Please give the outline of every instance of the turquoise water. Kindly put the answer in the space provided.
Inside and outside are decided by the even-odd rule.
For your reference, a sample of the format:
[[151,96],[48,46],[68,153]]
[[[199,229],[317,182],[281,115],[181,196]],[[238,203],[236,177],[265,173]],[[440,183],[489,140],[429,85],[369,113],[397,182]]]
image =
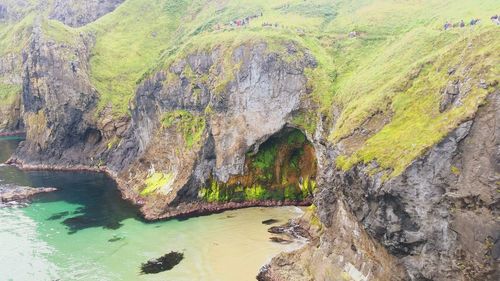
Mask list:
[[[113,181],[100,173],[22,171],[10,166],[0,166],[0,183],[13,183],[32,186],[53,186],[59,188],[57,192],[37,195],[27,208],[0,208],[0,280],[147,280],[229,280],[254,280],[259,268],[273,256],[282,251],[297,248],[301,242],[285,245],[269,242],[268,226],[261,224],[263,220],[274,218],[284,222],[301,214],[301,209],[293,207],[275,208],[252,208],[227,212],[180,221],[176,220],[148,223],[140,219],[135,208],[121,199]],[[171,271],[150,275],[139,275],[139,267],[142,262],[161,256],[171,251],[184,252],[184,260]],[[0,162],[5,161],[21,140],[14,138],[0,138]]]

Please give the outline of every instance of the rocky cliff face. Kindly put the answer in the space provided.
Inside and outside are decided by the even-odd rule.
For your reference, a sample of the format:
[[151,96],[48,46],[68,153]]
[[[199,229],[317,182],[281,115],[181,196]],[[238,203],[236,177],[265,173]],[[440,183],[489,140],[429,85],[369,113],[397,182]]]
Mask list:
[[0,105],[0,116],[2,116],[0,123],[0,134],[7,134],[20,133],[24,131],[24,122],[22,118],[22,106],[21,99],[20,95],[17,95],[14,101],[5,105]]
[[68,165],[86,164],[90,162],[86,155],[96,153],[94,145],[98,143],[101,138],[100,132],[93,128],[91,119],[93,107],[96,101],[96,93],[90,85],[88,75],[88,51],[83,38],[78,39],[74,46],[49,40],[44,36],[39,26],[35,25],[29,46],[24,55],[23,91],[22,96],[27,137],[28,141],[23,143],[19,151],[19,156],[31,163],[45,163],[45,165],[54,165],[58,163],[64,163]]
[[[490,96],[486,105],[481,108],[474,119],[464,123],[423,157],[417,160],[400,176],[385,182],[377,175],[369,175],[362,164],[347,172],[337,171],[331,166],[323,166],[319,172],[321,189],[315,197],[319,217],[324,227],[319,239],[306,248],[291,254],[284,254],[274,259],[261,275],[262,280],[337,280],[340,273],[348,274],[355,280],[498,280],[499,238],[498,206],[499,154],[499,116],[498,109],[500,99],[497,91]],[[332,159],[328,163],[334,162],[335,148],[319,159]],[[383,245],[389,255],[379,249],[376,256],[373,255],[375,245]],[[329,266],[317,266],[322,263]]]
[[0,126],[0,134],[8,132],[22,131],[24,127],[22,117],[22,105],[19,93],[22,87],[22,59],[21,55],[11,53],[1,57],[0,58],[0,83],[7,86],[8,88],[12,88],[12,91],[16,92],[13,97],[11,96],[8,97],[0,103]]
[[[139,85],[130,117],[113,118],[106,109],[99,113],[94,110],[97,98],[88,78],[88,45],[93,43],[91,38],[80,38],[73,46],[45,39],[40,29],[35,29],[26,58],[23,87],[24,119],[26,123],[27,141],[22,144],[12,161],[31,166],[45,167],[105,169],[116,177],[126,197],[141,205],[146,216],[152,219],[190,213],[252,205],[292,203],[299,204],[315,186],[315,164],[313,147],[305,144],[303,133],[292,133],[292,116],[305,107],[308,93],[304,72],[306,68],[314,68],[316,63],[313,57],[292,43],[283,45],[283,54],[268,50],[266,43],[242,45],[234,50],[225,51],[218,49],[208,52],[195,52],[171,64],[170,68],[155,73]],[[281,146],[269,148],[270,163],[262,163],[262,167],[249,163],[250,153],[260,157],[259,147],[272,136],[281,132],[282,138],[288,138],[286,145],[288,150]],[[241,189],[239,202],[234,202],[229,186]],[[286,162],[292,161],[294,151],[298,152],[293,172]],[[223,63],[229,58],[230,62],[240,66],[234,73],[231,66]],[[256,182],[250,175],[254,169],[253,176],[269,177]],[[261,185],[268,183],[275,186],[272,191]],[[299,136],[300,143],[294,144],[294,136]],[[297,57],[291,62],[284,57]]]
[[[208,204],[200,196],[200,190],[211,179],[218,183],[228,182],[249,172],[245,160],[271,137],[294,125],[292,121],[294,114],[312,107],[307,101],[308,89],[304,69],[316,67],[314,58],[291,43],[284,45],[285,54],[268,51],[266,44],[242,45],[230,53],[231,61],[239,66],[235,73],[228,72],[223,61],[227,54],[218,49],[208,52],[194,52],[171,64],[169,68],[155,73],[141,83],[131,107],[132,117],[108,118],[105,109],[97,119],[94,113],[96,94],[88,81],[88,45],[93,40],[83,38],[74,47],[45,40],[36,29],[26,57],[23,85],[24,118],[27,130],[27,141],[22,144],[13,160],[23,164],[67,168],[81,167],[98,168],[103,165],[118,180],[125,196],[141,205],[146,216],[151,219],[259,204],[255,202],[233,202]],[[334,167],[339,148],[324,141],[322,123],[314,136],[309,135],[316,154],[318,190],[314,201],[322,228],[310,246],[293,253],[284,254],[274,259],[261,275],[262,280],[333,280],[339,275],[359,280],[493,280],[498,256],[498,128],[498,92],[494,92],[473,120],[466,122],[422,157],[409,166],[401,176],[385,181],[377,174],[369,174],[367,165],[359,165],[345,172]],[[80,55],[69,60],[67,53]],[[287,55],[294,57],[292,62],[283,58]],[[188,121],[188,132],[182,129]]]
[[[8,95],[0,95],[1,99],[0,104],[0,134],[23,131],[22,108],[20,94],[22,82],[22,57],[20,52],[11,52],[5,51],[0,48],[0,92],[8,92]],[[30,9],[30,3],[27,1],[19,1],[8,0],[0,2],[0,25],[7,25],[21,20]],[[18,31],[17,38],[23,37],[22,31]],[[15,44],[15,42],[8,42],[11,44]]]
[[[138,199],[136,190],[126,190],[127,194],[132,197],[145,202],[144,210],[153,218],[173,215],[177,212],[189,212],[192,207],[178,208],[171,214],[167,207],[169,204],[197,200],[200,188],[210,179],[216,182],[225,183],[235,176],[245,174],[245,155],[249,152],[258,151],[259,145],[291,123],[292,115],[303,106],[302,101],[307,94],[304,68],[316,67],[314,59],[291,45],[287,47],[287,55],[302,55],[303,59],[292,64],[285,61],[282,56],[267,50],[266,43],[256,45],[243,45],[228,54],[218,48],[210,52],[194,53],[172,64],[169,70],[158,72],[139,87],[135,101],[131,125],[126,137],[121,141],[116,151],[110,155],[111,159],[110,169],[117,172],[124,185],[143,189],[143,182],[153,174],[159,173],[172,178],[169,184],[162,186],[160,191],[163,195],[161,200]],[[229,54],[232,63],[239,65],[239,69],[231,74],[222,62]],[[196,130],[183,133],[182,125],[185,123]],[[179,123],[175,126],[170,126],[165,118],[177,119]],[[220,77],[228,77],[226,81],[221,81]]]
[[[24,112],[23,102],[21,102],[21,92],[27,80],[37,74],[33,70],[33,60],[38,60],[38,54],[36,48],[46,51],[58,45],[53,54],[48,55],[41,64],[47,64],[42,72],[62,83],[77,84],[81,80],[90,85],[88,81],[89,70],[88,65],[89,48],[82,42],[77,43],[78,47],[59,44],[46,38],[42,38],[40,16],[37,17],[36,23],[29,17],[30,13],[43,14],[46,10],[50,12],[50,17],[70,26],[77,27],[87,24],[114,10],[123,0],[101,1],[55,1],[49,3],[45,1],[5,0],[0,5],[0,24],[15,26],[10,30],[6,29],[6,33],[10,33],[14,35],[3,40],[13,42],[4,42],[4,44],[13,46],[0,48],[0,92],[8,92],[8,96],[0,102],[0,134],[10,134],[25,131],[23,118]],[[72,72],[74,77],[63,77],[68,69]],[[31,111],[44,107],[45,103],[34,106]],[[58,85],[49,91],[58,91],[63,85]],[[87,88],[79,92],[83,94],[91,91]],[[24,42],[39,42],[29,44],[23,49]],[[59,67],[60,63],[64,67],[56,70],[48,68]],[[95,101],[95,96],[90,95],[87,99]],[[59,60],[59,64],[53,62],[54,60]],[[92,45],[92,39],[87,43]],[[39,87],[36,84],[33,88]],[[37,26],[35,31],[33,26]]]
[[12,22],[20,20],[26,13],[29,8],[30,8],[31,4],[29,1],[25,0],[4,0],[0,5],[0,23],[3,22]]
[[87,1],[69,0],[56,0],[52,5],[49,17],[57,20],[67,25],[74,27],[80,27],[96,20],[106,14],[112,11],[125,0],[91,0]]

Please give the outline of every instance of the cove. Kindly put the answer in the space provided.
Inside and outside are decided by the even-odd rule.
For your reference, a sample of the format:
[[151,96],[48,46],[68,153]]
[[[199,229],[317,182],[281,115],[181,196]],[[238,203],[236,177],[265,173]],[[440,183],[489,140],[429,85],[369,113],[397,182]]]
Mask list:
[[[50,186],[58,188],[57,192],[37,195],[29,206],[22,208],[0,208],[0,276],[5,280],[119,280],[254,280],[259,268],[273,256],[280,252],[294,249],[302,245],[300,241],[285,245],[271,242],[268,227],[262,221],[273,219],[283,222],[302,213],[301,209],[294,207],[272,208],[249,208],[182,220],[173,220],[150,223],[141,220],[135,207],[122,200],[112,180],[103,174],[84,172],[24,171],[13,167],[1,165],[0,170],[0,184],[12,183],[37,187]],[[147,275],[140,275],[140,265],[148,260],[162,256],[172,251],[184,253],[184,259],[170,271]],[[13,137],[1,137],[0,142],[0,162],[6,161],[21,139]]]

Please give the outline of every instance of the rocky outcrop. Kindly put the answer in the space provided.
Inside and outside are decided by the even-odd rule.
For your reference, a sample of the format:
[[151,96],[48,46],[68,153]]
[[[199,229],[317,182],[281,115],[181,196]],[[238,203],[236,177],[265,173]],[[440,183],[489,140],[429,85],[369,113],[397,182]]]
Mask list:
[[[498,274],[500,221],[498,221],[499,141],[499,97],[497,92],[490,96],[486,105],[481,108],[474,119],[463,124],[421,158],[414,161],[403,174],[388,181],[382,181],[378,175],[370,176],[362,164],[347,172],[339,171],[329,167],[320,169],[320,190],[315,197],[319,217],[324,226],[320,241],[298,252],[277,257],[265,271],[266,280],[330,280],[338,274],[345,274],[356,280],[497,280]],[[370,248],[382,245],[393,258],[380,260],[384,255],[370,256]],[[319,260],[332,266],[318,269]],[[348,249],[347,241],[353,241],[352,254]],[[399,270],[386,268],[391,264]],[[333,148],[328,155],[334,158]],[[292,274],[291,268],[297,268]],[[408,275],[402,274],[402,268]],[[378,249],[377,253],[386,252]]]
[[0,135],[5,135],[23,132],[24,128],[24,123],[22,117],[22,107],[21,98],[19,94],[18,96],[14,97],[14,103],[9,103],[5,105],[0,105]]
[[88,0],[84,1],[74,0],[56,0],[52,5],[49,17],[57,20],[71,27],[80,27],[96,20],[106,14],[115,10],[124,0]]
[[63,163],[69,165],[79,164],[88,165],[92,162],[91,156],[97,154],[95,145],[101,140],[101,133],[93,127],[92,114],[92,109],[95,105],[97,98],[96,92],[91,86],[88,74],[88,42],[83,38],[75,38],[75,45],[60,43],[45,38],[39,25],[34,27],[29,46],[24,55],[24,65],[22,98],[24,107],[24,118],[27,136],[27,141],[22,143],[17,153],[17,157],[33,164],[53,165],[57,163]]
[[52,192],[57,190],[56,188],[48,187],[40,187],[36,188],[23,186],[11,185],[0,185],[0,207],[5,203],[10,203],[14,201],[18,204],[26,201],[33,196],[37,194],[42,193]]
[[0,56],[0,83],[1,91],[6,91],[9,93],[0,93],[2,98],[0,101],[0,134],[4,134],[22,131],[24,126],[23,124],[22,115],[23,108],[20,95],[22,84],[22,57],[20,53],[14,52],[7,52]]
[[[47,40],[39,28],[35,27],[29,49],[26,53],[23,87],[24,118],[26,125],[26,138],[10,161],[26,168],[89,169],[104,169],[117,179],[125,197],[143,206],[143,213],[151,219],[257,205],[261,206],[308,203],[293,197],[285,196],[277,201],[271,198],[252,198],[244,202],[215,202],[200,202],[200,188],[211,182],[239,184],[246,180],[234,178],[248,172],[247,153],[256,153],[262,143],[291,125],[292,116],[303,107],[308,94],[304,72],[306,68],[314,68],[316,63],[308,53],[291,45],[283,46],[284,53],[269,52],[265,43],[243,45],[233,50],[216,49],[210,52],[194,52],[148,78],[138,88],[136,97],[132,104],[132,117],[112,118],[106,108],[96,117],[95,108],[98,95],[90,84],[88,64],[88,45],[92,43],[91,38],[81,37],[72,45]],[[301,185],[311,185],[315,162],[313,148],[308,146],[305,155],[312,155],[312,166],[303,168],[311,171],[304,180],[300,174],[292,180]],[[292,146],[278,153],[280,159],[300,148]],[[228,56],[239,67],[234,73],[232,65],[223,65]],[[289,62],[284,56],[297,56],[300,60]],[[78,57],[66,55],[74,52]],[[258,192],[260,187],[252,186]],[[151,196],[148,190],[154,191]]]
[[[252,151],[257,151],[260,144],[289,124],[294,113],[302,107],[302,98],[308,95],[303,69],[316,66],[314,59],[306,54],[302,60],[291,63],[286,62],[280,54],[268,51],[265,43],[255,45],[243,45],[228,53],[218,49],[208,53],[194,53],[172,64],[169,70],[158,72],[139,86],[135,100],[131,126],[127,137],[122,140],[116,151],[110,155],[109,168],[117,173],[121,186],[129,186],[124,191],[127,196],[147,204],[142,208],[149,217],[163,217],[162,213],[171,213],[166,206],[173,205],[178,212],[183,208],[180,203],[185,204],[186,210],[192,209],[189,201],[197,201],[200,188],[211,178],[220,182],[226,182],[233,176],[245,174],[245,154]],[[200,136],[189,143],[178,128],[167,128],[160,122],[167,113],[176,111],[192,118],[201,118],[200,132],[189,132]],[[159,192],[164,195],[154,201],[138,197],[138,190],[129,187],[140,188],[151,174],[159,172],[173,176],[174,180]],[[229,73],[230,67],[223,64],[224,56],[231,56],[231,63],[241,65],[235,73]],[[294,48],[289,55],[300,52]]]
[[14,22],[18,21],[31,9],[34,4],[27,0],[3,0],[0,4],[0,23],[5,22]]
[[[350,212],[344,201],[339,200],[332,203],[332,207],[330,207],[329,220],[332,226],[328,227],[323,226],[319,231],[314,229],[314,225],[308,230],[313,237],[308,245],[296,251],[281,254],[274,258],[271,263],[263,267],[257,278],[260,281],[287,281],[291,280],[308,281],[353,280],[406,280],[407,276],[404,267],[381,245],[366,232],[363,227]],[[302,225],[308,225],[311,221],[302,221]]]

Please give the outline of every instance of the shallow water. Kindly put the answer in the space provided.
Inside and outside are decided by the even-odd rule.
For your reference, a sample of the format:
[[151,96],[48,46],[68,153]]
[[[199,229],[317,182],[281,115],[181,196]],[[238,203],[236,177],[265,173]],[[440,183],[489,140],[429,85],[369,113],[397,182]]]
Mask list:
[[[0,183],[14,183],[33,186],[53,186],[59,188],[57,192],[37,195],[27,208],[0,208],[0,280],[174,280],[179,281],[186,280],[254,280],[259,268],[279,252],[300,247],[300,241],[286,246],[269,241],[268,225],[261,224],[263,220],[274,219],[285,222],[290,218],[300,215],[301,209],[293,207],[273,208],[252,208],[232,211],[180,221],[176,220],[148,223],[140,219],[135,208],[121,199],[113,181],[102,174],[79,172],[49,172],[33,171],[25,172],[9,166],[0,166]],[[149,275],[139,275],[140,264],[150,259],[159,257],[171,251],[184,252],[184,260],[170,271]],[[5,161],[18,144],[19,138],[0,138],[0,162]]]

